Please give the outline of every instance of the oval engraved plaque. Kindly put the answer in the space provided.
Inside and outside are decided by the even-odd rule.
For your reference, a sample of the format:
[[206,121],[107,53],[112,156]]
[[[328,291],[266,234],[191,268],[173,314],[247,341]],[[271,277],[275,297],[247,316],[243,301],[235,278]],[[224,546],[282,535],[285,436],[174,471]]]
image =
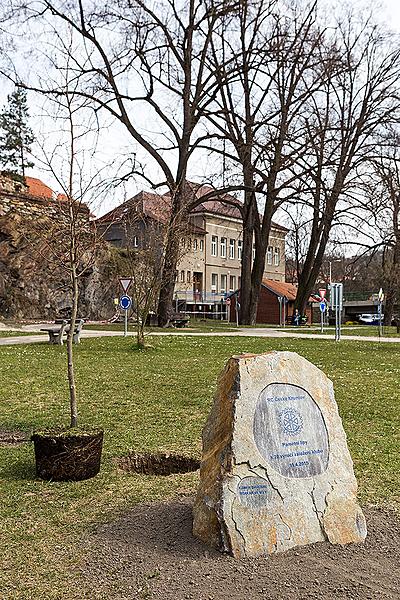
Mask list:
[[311,477],[323,473],[328,466],[329,454],[329,442],[327,429],[320,409],[309,393],[304,389],[294,385],[281,383],[272,383],[261,392],[256,405],[253,427],[254,440],[260,453],[268,463],[283,476],[293,478],[302,478]]
[[270,497],[271,490],[271,486],[267,480],[260,477],[249,476],[242,479],[237,486],[237,494],[242,505],[251,508],[261,508],[265,507]]

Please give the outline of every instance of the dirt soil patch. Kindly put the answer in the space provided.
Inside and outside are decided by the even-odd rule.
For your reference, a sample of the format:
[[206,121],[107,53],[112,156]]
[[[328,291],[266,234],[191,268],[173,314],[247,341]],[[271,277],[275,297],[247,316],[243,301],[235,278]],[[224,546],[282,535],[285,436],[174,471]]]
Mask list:
[[200,468],[200,461],[194,458],[171,453],[132,453],[116,460],[117,465],[124,471],[132,473],[138,473],[150,475],[157,475],[166,476],[172,474],[183,473],[195,471]]
[[251,600],[259,598],[274,600],[400,599],[399,567],[400,563],[400,519],[390,510],[370,508],[365,510],[369,532],[365,544],[342,547],[321,543],[294,549],[286,553],[264,558],[237,560],[209,548],[191,536],[193,497],[183,497],[166,503],[143,504],[128,512],[115,522],[100,526],[84,543],[89,545],[90,557],[85,564],[82,574],[90,590],[90,598],[176,600]]

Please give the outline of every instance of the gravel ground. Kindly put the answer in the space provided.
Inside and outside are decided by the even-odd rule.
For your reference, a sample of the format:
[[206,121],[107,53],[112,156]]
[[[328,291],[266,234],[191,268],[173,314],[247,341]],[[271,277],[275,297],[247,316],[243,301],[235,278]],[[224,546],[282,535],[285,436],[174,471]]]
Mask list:
[[291,550],[287,553],[264,558],[238,560],[208,548],[191,535],[192,518],[191,513],[192,497],[181,497],[167,503],[142,504],[121,516],[117,521],[100,526],[84,540],[85,549],[90,552],[81,573],[84,583],[80,596],[96,599],[213,600],[255,600],[259,598],[266,600],[400,599],[400,520],[392,511],[373,508],[365,509],[369,532],[365,544],[342,547],[321,543]]

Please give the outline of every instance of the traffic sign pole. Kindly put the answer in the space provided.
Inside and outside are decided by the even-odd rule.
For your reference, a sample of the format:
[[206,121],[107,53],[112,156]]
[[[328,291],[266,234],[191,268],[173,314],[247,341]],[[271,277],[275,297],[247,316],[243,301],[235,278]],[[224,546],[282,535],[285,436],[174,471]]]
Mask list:
[[327,307],[325,299],[322,299],[319,306],[321,315],[321,333],[323,333],[324,318],[324,314],[326,310]]
[[331,283],[331,305],[335,313],[335,341],[340,341],[341,333],[341,317],[343,301],[343,283]]
[[126,295],[122,295],[119,303],[121,308],[123,309],[125,313],[124,318],[124,336],[125,338],[128,334],[128,311],[132,304],[132,301],[130,297]]
[[379,332],[379,338],[381,338],[383,333],[382,328],[382,311],[383,307],[384,293],[382,288],[380,288],[378,295],[378,299],[379,305],[378,303],[378,308]]

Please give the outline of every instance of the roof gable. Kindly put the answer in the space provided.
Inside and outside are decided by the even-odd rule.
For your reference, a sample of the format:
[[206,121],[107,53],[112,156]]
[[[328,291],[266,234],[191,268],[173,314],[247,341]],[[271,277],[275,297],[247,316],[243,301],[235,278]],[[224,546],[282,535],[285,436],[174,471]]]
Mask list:
[[[142,215],[154,219],[163,223],[167,222],[171,209],[171,199],[169,191],[162,195],[150,192],[141,191],[133,197],[97,219],[98,223],[113,222],[125,219],[132,209],[137,210],[139,204]],[[226,193],[219,195],[217,191],[209,185],[198,184],[191,182],[186,182],[190,192],[194,198],[200,201],[203,196],[209,195],[209,199],[196,205],[190,212],[191,215],[202,214],[206,213],[233,219],[242,220],[241,210],[242,202],[237,198],[231,194]],[[273,221],[272,226],[275,230],[286,232],[289,230]],[[211,197],[214,192],[216,197]]]
[[50,199],[53,199],[54,195],[53,190],[39,179],[31,177],[25,177],[25,180],[27,188],[27,193],[33,196]]

